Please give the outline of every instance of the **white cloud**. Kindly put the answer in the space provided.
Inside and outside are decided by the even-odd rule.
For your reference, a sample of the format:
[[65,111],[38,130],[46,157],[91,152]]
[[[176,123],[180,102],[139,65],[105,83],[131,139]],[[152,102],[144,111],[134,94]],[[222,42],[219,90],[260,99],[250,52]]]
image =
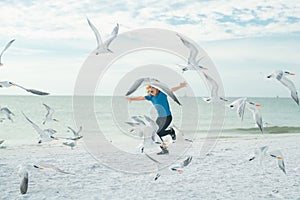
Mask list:
[[[240,51],[241,45],[238,41],[232,40],[232,47],[228,48],[230,43],[229,39],[250,38],[262,36],[287,35],[300,31],[300,5],[296,0],[280,1],[265,1],[261,0],[245,1],[236,0],[196,1],[189,0],[183,1],[173,1],[169,3],[162,1],[150,1],[144,2],[127,0],[119,1],[106,1],[86,0],[76,1],[70,0],[62,1],[35,1],[29,2],[23,1],[9,2],[1,1],[0,44],[4,44],[12,38],[17,38],[16,44],[9,49],[4,58],[9,68],[2,71],[0,78],[19,80],[32,86],[34,81],[38,82],[44,80],[48,76],[58,77],[58,81],[49,80],[45,83],[41,83],[42,88],[45,87],[60,94],[73,92],[73,84],[76,78],[76,74],[86,56],[96,45],[96,40],[86,21],[86,16],[90,18],[93,23],[99,30],[103,38],[108,37],[116,23],[120,23],[120,33],[138,28],[150,27],[167,29],[182,33],[195,41],[217,41],[215,48],[208,53],[221,67],[226,66],[227,70],[222,71],[224,80],[230,87],[234,86],[234,82],[226,80],[226,77],[231,77],[230,73],[233,69],[233,64],[238,65],[242,63],[248,66],[253,65],[253,60],[257,60],[261,63],[269,62],[269,65],[277,63],[285,63],[281,60],[288,60],[288,63],[295,64],[299,63],[296,46],[299,41],[287,43],[276,43],[272,41],[273,48],[264,46],[263,41],[261,45],[251,46],[251,41],[245,42],[243,51]],[[38,73],[40,77],[30,80],[34,76],[29,73]],[[284,53],[279,45],[284,45]],[[227,44],[218,41],[228,40]],[[263,24],[267,19],[269,23]],[[78,54],[83,56],[77,58]],[[251,73],[251,68],[247,71]],[[64,85],[63,89],[59,85]],[[130,62],[135,63],[134,59]],[[294,20],[290,20],[291,16]]]
[[[91,37],[86,33],[89,31],[85,18],[87,14],[97,25],[100,30],[105,33],[110,32],[113,25],[117,22],[125,25],[131,29],[146,27],[150,27],[167,28],[181,31],[187,29],[191,30],[190,32],[197,40],[205,38],[205,40],[216,40],[236,37],[237,30],[242,30],[238,32],[243,37],[251,36],[257,34],[273,34],[291,31],[300,31],[299,22],[291,23],[287,23],[287,17],[300,17],[299,7],[296,1],[272,2],[258,0],[249,2],[236,0],[228,1],[205,1],[201,2],[193,1],[178,1],[178,6],[175,4],[168,4],[162,1],[150,1],[147,5],[140,2],[126,1],[108,1],[99,3],[96,1],[73,1],[48,1],[47,2],[35,1],[30,5],[26,5],[24,2],[14,3],[1,2],[0,5],[3,8],[1,12],[1,35],[9,35],[24,36],[30,38],[54,38],[66,39],[70,38],[85,39]],[[270,19],[276,20],[272,24],[266,31],[264,26],[260,26],[258,22]],[[231,16],[234,20],[229,23],[225,23],[218,20],[223,16]],[[257,23],[252,23],[244,27],[235,24],[237,23],[250,21],[255,19]],[[191,21],[197,22],[199,26],[195,25],[191,27],[189,23],[184,24],[184,19]],[[182,19],[181,24],[179,25],[170,24],[170,20],[175,20]],[[223,32],[226,30],[232,30],[232,34]]]

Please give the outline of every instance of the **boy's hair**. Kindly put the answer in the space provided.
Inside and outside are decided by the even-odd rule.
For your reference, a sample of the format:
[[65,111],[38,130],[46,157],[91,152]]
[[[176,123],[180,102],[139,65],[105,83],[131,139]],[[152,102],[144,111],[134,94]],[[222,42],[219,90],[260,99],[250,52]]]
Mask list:
[[148,95],[151,95],[150,90],[152,87],[149,85],[146,86],[146,91]]

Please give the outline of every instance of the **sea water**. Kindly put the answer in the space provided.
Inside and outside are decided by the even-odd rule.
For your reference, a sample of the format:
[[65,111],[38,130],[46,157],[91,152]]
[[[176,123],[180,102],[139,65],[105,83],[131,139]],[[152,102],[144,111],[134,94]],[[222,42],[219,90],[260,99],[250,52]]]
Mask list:
[[[0,140],[6,140],[6,144],[36,144],[38,136],[31,124],[26,120],[22,113],[43,129],[48,128],[52,128],[57,131],[57,135],[64,136],[71,136],[67,131],[68,126],[77,129],[82,125],[75,119],[79,117],[88,120],[92,119],[92,114],[96,117],[100,130],[108,139],[123,140],[126,144],[127,132],[131,129],[125,122],[130,121],[130,117],[134,115],[147,115],[155,120],[156,115],[155,111],[150,102],[144,101],[139,101],[128,103],[127,99],[121,96],[115,97],[108,96],[86,97],[88,99],[93,98],[92,112],[84,116],[87,113],[76,112],[77,117],[74,117],[74,109],[80,110],[84,111],[87,107],[91,107],[91,101],[83,101],[79,106],[73,104],[75,97],[69,96],[49,96],[45,97],[33,96],[1,96],[0,103],[2,107],[7,106],[15,115],[12,122],[7,119],[0,123]],[[199,97],[179,97],[181,107],[170,99],[169,100],[173,117],[173,124],[186,134],[207,134],[207,131],[213,128],[212,124],[216,126],[220,131],[220,135],[230,133],[239,135],[251,133],[252,134],[261,134],[256,125],[251,112],[247,109],[245,111],[244,120],[240,120],[235,110],[230,109],[228,105],[237,98],[229,98],[229,101],[222,105],[219,111],[213,113],[214,104],[209,104],[205,102]],[[264,124],[264,133],[300,133],[300,107],[290,98],[248,98],[248,100],[262,105],[259,108]],[[59,122],[47,122],[46,125],[41,124],[45,118],[46,110],[42,103],[47,104],[55,110],[53,117],[59,120]],[[83,135],[85,130],[89,130],[89,127],[83,127]],[[220,117],[213,121],[214,115]],[[5,116],[0,113],[0,118]]]

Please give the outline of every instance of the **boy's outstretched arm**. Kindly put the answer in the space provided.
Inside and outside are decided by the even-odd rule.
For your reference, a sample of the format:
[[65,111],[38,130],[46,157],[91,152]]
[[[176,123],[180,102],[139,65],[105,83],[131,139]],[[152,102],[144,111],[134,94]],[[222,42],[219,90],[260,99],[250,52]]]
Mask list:
[[133,101],[145,100],[145,97],[144,96],[141,96],[137,97],[127,97],[127,99],[129,102],[129,104],[132,100]]
[[187,82],[181,82],[178,86],[171,88],[171,91],[174,92],[182,88],[187,86]]

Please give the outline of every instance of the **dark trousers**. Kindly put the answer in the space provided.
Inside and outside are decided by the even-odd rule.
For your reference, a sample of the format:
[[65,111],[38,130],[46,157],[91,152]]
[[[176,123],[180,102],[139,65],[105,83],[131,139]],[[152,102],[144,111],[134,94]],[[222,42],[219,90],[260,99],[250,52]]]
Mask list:
[[170,124],[172,120],[172,116],[170,115],[166,117],[158,117],[156,120],[156,122],[159,128],[157,132],[157,133],[161,140],[162,140],[162,137],[172,133],[172,131],[170,130],[165,130]]

